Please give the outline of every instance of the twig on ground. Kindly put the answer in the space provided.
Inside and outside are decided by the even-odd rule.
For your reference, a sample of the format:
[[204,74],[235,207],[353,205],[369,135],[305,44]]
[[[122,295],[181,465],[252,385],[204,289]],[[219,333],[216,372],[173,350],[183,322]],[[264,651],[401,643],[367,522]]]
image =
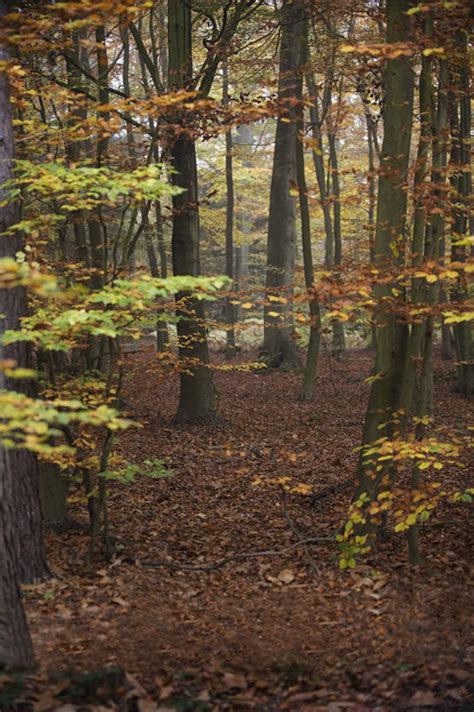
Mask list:
[[243,553],[228,556],[209,564],[198,566],[165,561],[142,561],[141,565],[146,567],[155,568],[169,568],[179,570],[198,571],[207,572],[217,570],[229,563],[235,561],[261,557],[274,557],[284,555],[301,546],[312,543],[333,542],[335,541],[334,537],[311,537],[309,538],[300,540],[294,544],[281,550],[267,550]]

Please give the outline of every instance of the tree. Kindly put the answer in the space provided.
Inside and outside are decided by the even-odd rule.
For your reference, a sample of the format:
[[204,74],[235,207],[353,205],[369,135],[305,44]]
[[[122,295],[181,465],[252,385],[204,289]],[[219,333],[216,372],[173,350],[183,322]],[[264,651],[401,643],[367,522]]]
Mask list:
[[[455,32],[454,50],[451,63],[451,88],[448,95],[448,110],[452,142],[450,159],[451,171],[451,185],[454,195],[454,202],[452,211],[453,223],[451,228],[452,244],[452,261],[462,263],[466,262],[466,236],[471,235],[472,219],[468,205],[472,194],[471,155],[471,130],[472,126],[470,84],[469,54],[467,46],[467,35],[463,28]],[[474,342],[471,322],[456,323],[453,328],[457,362],[458,388],[465,395],[472,395],[474,391]],[[451,301],[462,305],[468,297],[468,288],[465,274],[461,273],[451,293]]]
[[[299,199],[303,259],[305,283],[309,299],[310,331],[301,394],[302,400],[311,400],[314,396],[321,332],[321,320],[320,307],[315,294],[313,293],[314,275],[311,236],[311,222],[305,168],[304,139],[304,108],[300,107],[300,114],[298,122],[298,139],[296,145],[296,171]],[[302,64],[306,64],[308,56],[308,22],[305,18],[304,26]],[[315,96],[311,108],[314,113],[317,99]],[[315,117],[313,112],[312,120],[314,132],[315,128],[314,121]],[[314,156],[317,153],[313,150]]]
[[[42,539],[41,518],[38,488],[38,469],[34,455],[25,450],[0,449],[0,668],[29,668],[33,662],[32,648],[19,594],[19,582],[43,576],[47,570]],[[8,201],[8,190],[4,185],[13,179],[12,165],[14,145],[9,85],[6,67],[2,67],[0,75],[0,128],[2,139],[0,143],[0,193],[2,204],[0,208],[0,258],[15,258],[16,253],[22,250],[22,242],[19,233],[7,233],[19,220],[19,201]],[[0,285],[0,334],[7,328],[17,328],[21,317],[26,314],[26,291],[20,286],[12,288]],[[0,389],[13,389],[13,381],[5,376],[5,364],[12,360],[15,366],[26,368],[29,364],[28,351],[23,345],[4,347],[0,339]],[[11,53],[4,40],[0,47],[0,62],[7,63],[11,60]],[[0,19],[7,15],[7,3],[0,1]]]
[[[180,398],[176,420],[180,422],[202,422],[216,418],[216,391],[213,381],[204,321],[204,304],[184,293],[177,294],[178,305],[178,330],[180,359],[182,364]],[[198,184],[195,141],[185,130],[173,140],[170,152],[172,165],[175,171],[173,180],[183,191],[173,198],[172,255],[174,274],[199,276],[200,272],[199,239]],[[168,7],[169,59],[169,89],[191,89],[193,80],[191,5],[183,0],[169,0]]]
[[[225,137],[226,143],[225,172],[226,176],[226,215],[225,238],[226,265],[225,274],[234,281],[234,227],[235,197],[233,171],[233,141],[232,130],[228,130]],[[235,307],[232,303],[232,299],[228,297],[226,300],[227,344],[227,353],[230,358],[235,351],[235,332],[234,328],[235,320]],[[229,83],[228,60],[223,62],[223,105],[228,107],[229,101]]]
[[[374,262],[377,267],[390,274],[402,265],[404,256],[407,203],[407,179],[412,129],[414,77],[410,59],[405,54],[386,59],[385,78],[385,102],[383,120],[384,132],[379,173],[376,227],[374,251]],[[406,326],[398,319],[394,306],[392,289],[399,285],[387,280],[375,286],[377,305],[376,323],[377,328],[375,368],[364,427],[363,440],[364,445],[372,443],[385,434],[390,437],[392,430],[392,418],[398,407],[401,378],[407,334]],[[386,8],[387,34],[387,44],[409,42],[411,34],[411,21],[407,13],[411,5],[409,0],[388,0]],[[358,493],[368,493],[370,498],[375,497],[385,477],[385,472],[376,475],[372,468],[363,466],[363,456],[359,470]]]
[[295,105],[301,100],[303,63],[305,3],[300,0],[291,1],[285,0],[280,12],[280,24],[281,30],[278,96],[279,114],[276,131],[270,199],[267,248],[266,297],[279,297],[281,301],[270,301],[265,310],[265,326],[263,352],[269,366],[291,368],[298,365],[297,353],[291,311],[292,286],[294,278],[296,239],[296,169],[297,119]]
[[[212,9],[203,11],[212,23],[213,37],[204,43],[208,50],[197,80],[193,73],[192,36],[192,14],[193,4],[180,0],[168,0],[169,89],[196,90],[199,98],[206,98],[209,94],[219,65],[226,55],[230,43],[242,21],[262,3],[257,0],[229,2],[222,14],[220,29]],[[197,422],[212,421],[216,416],[216,392],[209,363],[209,353],[204,322],[204,308],[203,303],[183,293],[178,295],[178,330],[180,359],[182,364],[180,398],[176,420],[180,422]],[[175,172],[173,180],[183,192],[173,197],[172,256],[174,275],[200,275],[200,233],[198,195],[198,179],[196,157],[196,142],[186,129],[185,120],[182,115],[176,118],[181,125],[170,146],[171,162]],[[200,4],[196,2],[195,9],[199,12]]]

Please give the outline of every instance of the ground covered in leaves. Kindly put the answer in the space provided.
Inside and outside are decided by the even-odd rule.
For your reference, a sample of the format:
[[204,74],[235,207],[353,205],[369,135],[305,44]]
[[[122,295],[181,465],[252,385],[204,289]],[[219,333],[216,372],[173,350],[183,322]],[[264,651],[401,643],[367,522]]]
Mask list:
[[[111,521],[119,552],[112,564],[85,565],[88,533],[49,534],[49,555],[55,579],[24,591],[37,658],[42,670],[28,682],[28,695],[37,710],[174,710],[288,710],[327,711],[474,710],[474,665],[471,508],[466,504],[444,509],[420,534],[427,565],[419,570],[408,567],[406,547],[401,535],[390,535],[373,557],[350,572],[339,572],[333,538],[351,499],[351,486],[344,486],[353,474],[367,399],[371,352],[349,352],[341,362],[330,361],[323,353],[316,399],[311,403],[298,402],[300,373],[216,372],[222,421],[215,427],[174,426],[171,421],[176,408],[177,384],[161,379],[159,362],[152,353],[129,356],[126,396],[130,413],[145,426],[128,432],[121,441],[122,452],[133,462],[163,457],[174,477],[158,480],[139,478],[131,485],[113,485],[110,501]],[[437,421],[456,427],[465,419],[469,404],[453,392],[452,365],[438,363],[435,382]],[[311,486],[315,497],[297,493],[283,497],[279,487],[267,480],[285,476]],[[79,673],[109,668],[97,682]],[[64,672],[52,681],[52,671]]]

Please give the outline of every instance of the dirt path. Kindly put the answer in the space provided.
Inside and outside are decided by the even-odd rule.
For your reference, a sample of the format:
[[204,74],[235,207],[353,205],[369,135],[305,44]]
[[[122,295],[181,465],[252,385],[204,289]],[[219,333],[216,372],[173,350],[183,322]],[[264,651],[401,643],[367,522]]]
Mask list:
[[[147,567],[146,562],[172,561],[197,566],[243,552],[286,550],[301,537],[332,538],[350,500],[350,489],[340,489],[309,507],[309,497],[290,494],[285,512],[278,486],[253,484],[256,479],[287,476],[295,483],[308,483],[316,492],[349,479],[356,465],[352,450],[359,442],[368,388],[363,379],[368,375],[373,357],[367,352],[351,353],[333,368],[332,378],[324,362],[315,403],[297,402],[298,374],[259,375],[253,372],[220,372],[217,377],[223,421],[217,428],[174,427],[169,423],[176,406],[176,386],[162,381],[154,356],[132,357],[126,395],[132,412],[146,427],[126,433],[120,447],[132,462],[163,457],[173,471],[173,479],[151,480],[140,478],[131,486],[115,485],[110,499],[111,519],[121,552],[113,567],[83,565],[88,536],[78,533],[49,537],[50,559],[60,579],[25,592],[37,656],[44,672],[62,668],[91,669],[107,665],[120,665],[144,685],[135,708],[122,701],[115,709],[162,710],[355,710],[459,710],[474,691],[474,662],[472,574],[472,532],[468,505],[442,515],[457,520],[455,525],[427,528],[421,542],[429,563],[421,572],[408,568],[405,546],[398,536],[390,537],[370,561],[349,574],[338,571],[331,540],[292,549],[283,555],[235,560],[210,573]],[[436,380],[437,420],[452,425],[466,416],[466,402],[449,392],[449,372],[441,365]]]

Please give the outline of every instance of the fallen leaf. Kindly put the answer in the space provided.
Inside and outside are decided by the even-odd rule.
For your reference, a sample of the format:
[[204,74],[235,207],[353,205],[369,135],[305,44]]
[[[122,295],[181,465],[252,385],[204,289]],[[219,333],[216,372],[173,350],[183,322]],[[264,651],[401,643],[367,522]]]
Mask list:
[[129,605],[129,603],[122,598],[117,596],[112,599],[112,603],[124,607],[128,607]]
[[282,569],[277,576],[277,580],[282,583],[286,584],[290,584],[291,583],[295,580],[295,576],[294,572],[290,569]]
[[435,697],[433,693],[429,690],[423,691],[424,690],[419,690],[415,692],[408,702],[407,706],[410,708],[415,707],[427,707],[438,706],[443,704],[441,700]]
[[247,689],[247,681],[243,676],[231,673],[224,673],[223,679],[225,686],[229,689]]

